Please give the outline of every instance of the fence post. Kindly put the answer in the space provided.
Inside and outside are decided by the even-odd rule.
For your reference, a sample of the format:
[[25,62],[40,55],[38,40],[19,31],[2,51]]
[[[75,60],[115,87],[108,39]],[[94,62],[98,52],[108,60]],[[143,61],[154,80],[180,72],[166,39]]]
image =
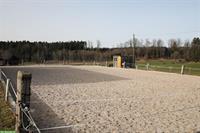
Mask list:
[[108,65],[108,63],[106,59],[106,68]]
[[8,92],[9,94],[8,88],[9,90],[9,85],[10,79],[8,79],[6,80],[6,84],[5,97],[5,101],[8,101]]
[[181,70],[181,74],[184,74],[184,65],[182,65]]
[[[24,72],[18,71],[17,76],[17,92],[16,109],[16,124],[15,129],[16,133],[29,133],[29,132],[24,130],[22,126],[22,120],[23,122],[23,123],[26,127],[28,125],[30,121],[27,119],[26,115],[22,112],[22,108],[27,107],[29,108],[30,106],[30,100],[31,90],[30,88],[32,75],[30,73],[26,73]],[[23,117],[23,120],[22,119]]]
[[136,71],[138,69],[138,65],[135,65]]
[[149,63],[147,63],[146,68],[147,66],[147,70],[149,70]]

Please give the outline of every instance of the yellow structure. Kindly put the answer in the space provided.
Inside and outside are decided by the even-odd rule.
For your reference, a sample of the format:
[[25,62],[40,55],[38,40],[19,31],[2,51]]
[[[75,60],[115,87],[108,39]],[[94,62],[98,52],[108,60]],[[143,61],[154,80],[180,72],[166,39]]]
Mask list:
[[121,62],[121,56],[113,56],[113,67],[121,68],[121,67],[122,63],[121,65],[122,60]]

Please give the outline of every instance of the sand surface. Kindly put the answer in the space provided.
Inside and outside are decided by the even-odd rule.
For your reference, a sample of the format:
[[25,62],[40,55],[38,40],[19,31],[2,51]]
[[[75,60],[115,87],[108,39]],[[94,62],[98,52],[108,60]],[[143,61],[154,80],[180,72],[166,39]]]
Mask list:
[[111,68],[95,66],[54,66],[48,67],[42,66],[35,66],[31,67],[19,67],[3,68],[10,75],[15,74],[17,70],[24,70],[32,72],[33,76],[32,84],[31,111],[36,122],[39,128],[44,128],[57,126],[76,125],[69,128],[44,131],[42,132],[85,132],[96,133],[115,132],[113,133],[136,132],[187,132],[187,133],[200,131],[200,77],[159,72],[128,69]]

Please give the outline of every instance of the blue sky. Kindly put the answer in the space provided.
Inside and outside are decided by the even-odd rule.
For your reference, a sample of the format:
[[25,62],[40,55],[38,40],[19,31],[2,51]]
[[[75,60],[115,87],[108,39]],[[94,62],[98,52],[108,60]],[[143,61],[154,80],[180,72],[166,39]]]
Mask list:
[[140,39],[156,39],[160,38],[164,40],[171,38],[181,38],[182,40],[191,39],[196,36],[199,36],[200,28],[200,0],[120,0],[47,0],[0,0],[0,40],[19,40],[42,41],[53,41],[88,40],[93,41],[95,46],[96,40],[100,40],[103,47],[109,47],[116,46],[116,44],[122,43],[130,39],[133,33]]

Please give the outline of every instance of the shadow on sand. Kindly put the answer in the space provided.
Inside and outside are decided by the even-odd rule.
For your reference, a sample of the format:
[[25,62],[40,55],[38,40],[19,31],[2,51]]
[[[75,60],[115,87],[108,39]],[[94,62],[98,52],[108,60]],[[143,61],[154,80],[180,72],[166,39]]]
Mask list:
[[[34,120],[36,124],[39,128],[39,129],[53,127],[61,126],[65,126],[68,124],[63,119],[59,118],[57,114],[44,102],[34,93],[32,93],[31,96],[31,100],[34,101],[39,101],[36,103],[31,103],[31,113]],[[62,129],[56,129],[52,130],[40,131],[43,133],[71,133],[76,132],[71,129],[73,128],[64,128]],[[37,133],[37,131],[34,131],[34,133]]]

